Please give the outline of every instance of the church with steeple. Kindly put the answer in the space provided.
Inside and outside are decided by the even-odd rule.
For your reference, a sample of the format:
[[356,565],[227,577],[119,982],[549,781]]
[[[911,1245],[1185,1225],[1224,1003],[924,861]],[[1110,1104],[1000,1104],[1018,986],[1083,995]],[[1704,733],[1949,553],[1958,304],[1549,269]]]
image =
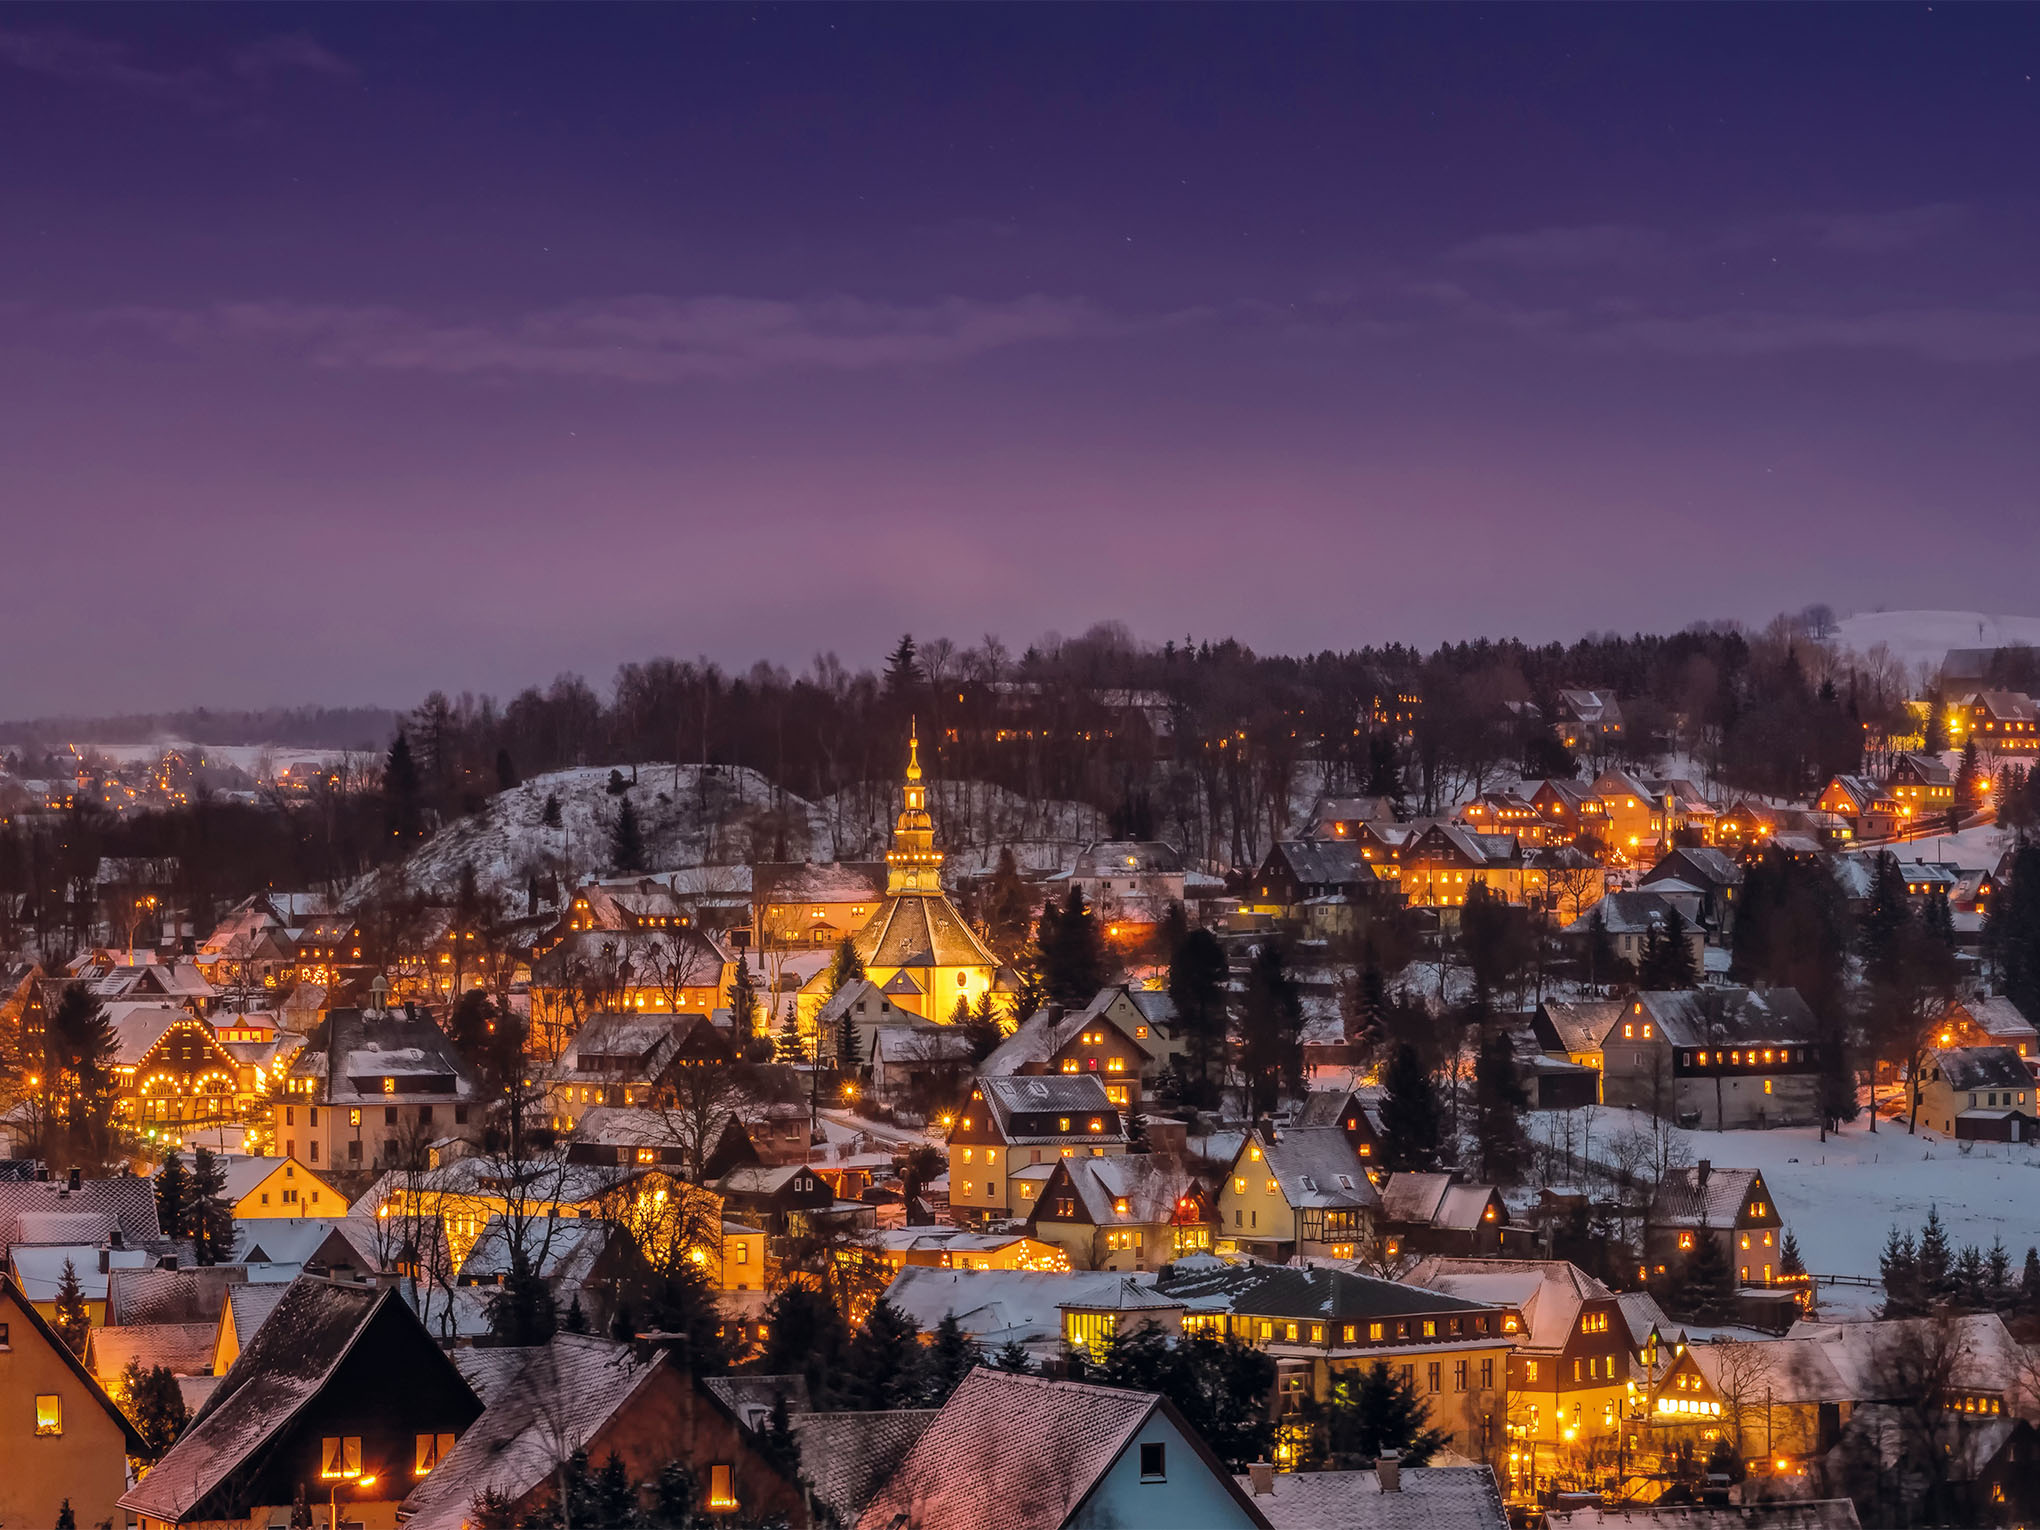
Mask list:
[[918,756],[918,735],[910,732],[910,750],[901,809],[886,858],[888,881],[886,896],[852,942],[869,978],[896,1006],[937,1022],[948,1022],[959,998],[974,1007],[997,980],[998,961],[955,907],[941,885],[943,856],[935,847],[935,830]]

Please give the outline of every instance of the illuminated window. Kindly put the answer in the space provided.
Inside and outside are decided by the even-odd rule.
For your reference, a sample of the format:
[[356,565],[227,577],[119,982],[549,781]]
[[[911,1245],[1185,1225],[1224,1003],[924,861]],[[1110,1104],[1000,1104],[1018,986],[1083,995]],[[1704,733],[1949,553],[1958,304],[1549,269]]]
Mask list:
[[704,1507],[713,1512],[728,1512],[736,1510],[739,1506],[734,1487],[733,1468],[730,1464],[719,1463],[710,1465],[709,1485]]
[[361,1477],[361,1441],[359,1437],[322,1437],[322,1463],[320,1476],[324,1480],[355,1479]]
[[451,1433],[420,1433],[415,1436],[415,1451],[414,1476],[425,1477],[452,1449],[455,1442],[455,1435]]
[[61,1397],[54,1394],[38,1394],[35,1399],[36,1427],[35,1431],[38,1436],[61,1436],[63,1432]]
[[394,1094],[396,1081],[393,1077],[385,1076],[382,1081],[382,1092],[386,1094]]

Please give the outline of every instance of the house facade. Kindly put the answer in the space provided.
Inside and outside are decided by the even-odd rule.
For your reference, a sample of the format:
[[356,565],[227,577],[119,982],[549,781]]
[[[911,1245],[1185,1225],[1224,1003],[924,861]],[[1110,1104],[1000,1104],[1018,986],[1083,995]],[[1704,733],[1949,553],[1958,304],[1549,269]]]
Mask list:
[[128,1453],[142,1448],[137,1432],[106,1392],[10,1276],[0,1275],[0,1435],[7,1465],[0,1472],[0,1523],[36,1527],[55,1525],[66,1502],[79,1525],[119,1519],[117,1503],[126,1487]]
[[949,1134],[950,1206],[960,1221],[976,1223],[1025,1215],[1030,1209],[1015,1196],[1012,1176],[1020,1168],[1052,1163],[1061,1158],[1118,1156],[1128,1151],[1124,1119],[1106,1095],[1104,1083],[1094,1074],[980,1077]]
[[1356,1259],[1374,1248],[1382,1199],[1343,1126],[1319,1126],[1269,1134],[1258,1128],[1250,1133],[1232,1161],[1217,1198],[1216,1250],[1220,1253],[1244,1253],[1279,1263],[1298,1256]]

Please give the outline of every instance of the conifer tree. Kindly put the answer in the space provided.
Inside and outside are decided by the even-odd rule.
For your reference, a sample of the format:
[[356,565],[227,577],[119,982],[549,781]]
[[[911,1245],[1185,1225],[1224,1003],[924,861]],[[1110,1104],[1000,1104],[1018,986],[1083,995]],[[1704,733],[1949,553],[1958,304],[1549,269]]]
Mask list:
[[753,1369],[767,1375],[802,1375],[816,1404],[823,1405],[835,1396],[836,1378],[844,1364],[844,1353],[851,1337],[841,1313],[827,1297],[807,1285],[787,1284],[773,1298],[765,1312],[766,1339]]
[[1052,918],[1045,908],[1039,934],[1044,981],[1049,1001],[1070,1011],[1086,1007],[1107,982],[1107,964],[1101,925],[1079,887],[1072,885],[1060,909]]
[[52,1530],[77,1530],[76,1516],[68,1497],[64,1497],[61,1502],[60,1509]]
[[563,827],[563,815],[558,795],[549,792],[545,800],[541,817],[542,827],[557,829]]
[[981,1359],[977,1345],[962,1329],[953,1312],[945,1315],[937,1327],[927,1353],[922,1406],[939,1408]]
[[1993,1244],[1986,1257],[1986,1284],[1990,1306],[1999,1306],[2005,1303],[2011,1294],[2010,1255],[2000,1236],[1994,1237]]
[[1959,829],[1964,819],[1971,813],[1976,811],[1980,803],[1979,788],[1984,783],[1979,766],[1977,746],[1973,736],[1965,741],[1955,779],[1953,796],[1948,821],[1951,832]]
[[195,1151],[191,1182],[191,1199],[189,1229],[195,1259],[201,1266],[229,1262],[233,1258],[236,1230],[233,1206],[227,1197],[225,1170],[208,1148],[201,1145]]
[[884,675],[884,686],[888,698],[897,703],[909,702],[918,693],[924,678],[916,647],[911,633],[905,633],[887,659]]
[[1697,1233],[1695,1246],[1686,1261],[1685,1280],[1685,1307],[1695,1321],[1710,1323],[1730,1322],[1734,1319],[1737,1272],[1725,1242],[1713,1229],[1702,1227]]
[[1521,1112],[1529,1106],[1529,1097],[1518,1075],[1508,1033],[1498,1028],[1483,1041],[1475,1065],[1475,1149],[1483,1180],[1497,1186],[1511,1186],[1520,1182],[1529,1154],[1529,1145],[1521,1120]]
[[1807,1272],[1794,1233],[1789,1230],[1785,1233],[1780,1252],[1780,1273],[1789,1277],[1804,1276]]
[[1446,1435],[1430,1425],[1428,1403],[1418,1391],[1414,1380],[1379,1360],[1363,1371],[1338,1373],[1326,1403],[1312,1410],[1310,1465],[1319,1470],[1353,1470],[1370,1466],[1386,1452],[1397,1451],[1404,1467],[1423,1467],[1448,1444]]
[[2040,1247],[2029,1246],[2024,1262],[2019,1289],[2020,1304],[2028,1314],[2040,1313]]
[[843,1407],[855,1411],[873,1411],[910,1406],[923,1392],[924,1352],[917,1325],[890,1302],[881,1298],[845,1348],[842,1374],[838,1377],[837,1394]]
[[586,1334],[591,1330],[586,1314],[581,1304],[579,1293],[577,1291],[571,1299],[569,1308],[560,1321],[560,1330],[572,1334]]
[[739,1046],[756,1033],[758,1000],[748,961],[739,960],[736,964],[734,977],[727,992],[732,1024],[732,1037]]
[[1303,1091],[1302,1008],[1300,990],[1288,971],[1286,954],[1279,939],[1269,935],[1256,948],[1248,968],[1240,1012],[1240,1069],[1249,1087],[1254,1112],[1259,1115],[1271,1114],[1283,1096],[1296,1097]]
[[847,1076],[855,1077],[862,1066],[860,1037],[851,1012],[847,1008],[838,1020],[835,1041],[835,1059],[837,1070]]
[[[993,1356],[990,1363],[996,1369],[1009,1374],[1025,1375],[1033,1373],[1033,1363],[1024,1346],[1016,1339],[1009,1339]],[[2040,1254],[2035,1254],[2034,1259],[2035,1265],[2040,1265]],[[2036,1275],[2036,1285],[2040,1285],[2040,1275]]]
[[1671,907],[1661,924],[1653,922],[1647,934],[1645,950],[1639,967],[1638,982],[1642,989],[1655,992],[1691,989],[1698,982],[1689,937],[1689,927],[1676,907]]
[[191,1177],[179,1154],[173,1149],[166,1157],[155,1178],[159,1220],[164,1236],[175,1239],[187,1236],[191,1198]]
[[189,1415],[175,1375],[165,1366],[157,1365],[145,1370],[137,1359],[130,1359],[121,1376],[118,1390],[123,1409],[134,1423],[144,1443],[143,1460],[158,1461],[185,1428]]
[[1927,1310],[1927,1296],[1920,1279],[1917,1246],[1911,1233],[1902,1231],[1895,1225],[1889,1229],[1886,1246],[1880,1255],[1880,1279],[1886,1294],[1880,1314],[1887,1319],[1922,1315]]
[[520,779],[507,747],[498,749],[495,763],[498,791],[506,791],[514,788],[520,784]]
[[798,1022],[795,1002],[790,998],[785,1006],[776,1041],[778,1060],[790,1064],[804,1061],[806,1053]]
[[622,874],[642,872],[645,868],[645,849],[642,831],[634,805],[626,795],[622,801],[611,832],[610,857],[613,870]]
[[1930,1205],[1928,1217],[1922,1227],[1918,1243],[1916,1270],[1920,1292],[1924,1302],[1930,1305],[1947,1299],[1952,1293],[1954,1257],[1936,1206]]
[[1384,1077],[1385,1092],[1380,1109],[1384,1166],[1393,1171],[1431,1171],[1437,1167],[1441,1145],[1443,1120],[1435,1085],[1412,1046],[1404,1042],[1392,1053]]
[[419,773],[406,733],[400,728],[386,758],[382,785],[385,825],[389,837],[400,843],[413,842],[424,838],[424,830]]
[[91,1329],[90,1314],[74,1262],[67,1257],[62,1268],[55,1304],[54,1327],[69,1348],[82,1359],[85,1352]]
[[840,939],[835,949],[825,986],[824,1002],[852,983],[863,980],[866,975],[863,964],[850,937]]
[[1192,1085],[1192,1104],[1205,1104],[1214,1064],[1224,1062],[1228,1021],[1226,999],[1228,968],[1225,952],[1211,931],[1200,928],[1189,931],[1172,953],[1167,986],[1185,1042],[1185,1076]]
[[1924,722],[1922,752],[1937,760],[1947,752],[1950,746],[1945,706],[1940,692],[1936,690],[1930,693],[1926,701],[1926,715]]

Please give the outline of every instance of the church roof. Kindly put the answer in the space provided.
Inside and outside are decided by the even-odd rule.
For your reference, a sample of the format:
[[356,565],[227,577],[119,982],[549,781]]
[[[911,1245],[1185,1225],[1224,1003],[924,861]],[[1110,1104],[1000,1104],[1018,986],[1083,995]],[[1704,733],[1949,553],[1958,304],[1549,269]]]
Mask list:
[[888,896],[853,942],[865,967],[994,967],[996,959],[943,893],[907,893]]

